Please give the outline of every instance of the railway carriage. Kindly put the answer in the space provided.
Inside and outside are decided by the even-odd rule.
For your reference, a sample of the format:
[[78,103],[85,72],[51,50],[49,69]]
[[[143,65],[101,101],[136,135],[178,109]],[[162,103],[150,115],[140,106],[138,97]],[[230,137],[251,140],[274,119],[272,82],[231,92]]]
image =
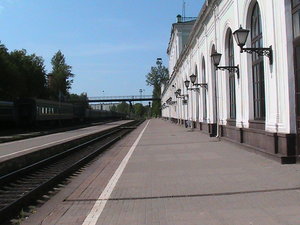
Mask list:
[[17,119],[18,124],[23,125],[32,125],[39,122],[48,121],[71,120],[75,118],[73,110],[73,105],[69,103],[62,103],[53,101],[38,99],[20,99],[15,102],[16,109]]
[[13,123],[15,120],[15,112],[14,103],[9,101],[0,101],[0,124],[4,124]]
[[70,122],[97,121],[102,121],[110,119],[119,119],[126,118],[125,114],[114,112],[102,110],[97,110],[89,109],[87,104],[77,103],[65,103],[41,99],[29,98],[21,98],[13,102],[4,101],[0,101],[0,124],[16,124],[19,126],[33,126],[37,124],[49,123],[53,124],[59,122],[69,123]]

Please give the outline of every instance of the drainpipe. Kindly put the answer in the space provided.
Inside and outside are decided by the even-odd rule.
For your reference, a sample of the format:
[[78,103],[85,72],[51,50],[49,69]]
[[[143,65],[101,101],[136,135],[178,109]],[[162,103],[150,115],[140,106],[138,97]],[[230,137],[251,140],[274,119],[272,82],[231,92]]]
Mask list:
[[[220,134],[219,123],[219,119],[218,112],[219,114],[218,105],[218,91],[217,93],[218,80],[217,71],[215,71],[215,92],[216,108],[216,118],[217,130],[216,139],[217,137],[220,141]],[[217,6],[215,4],[214,9],[214,19],[215,27],[214,25],[215,35],[215,46],[216,50],[218,49],[217,46],[217,40],[218,42],[217,35],[217,27],[216,29],[217,23],[217,19],[216,10]]]

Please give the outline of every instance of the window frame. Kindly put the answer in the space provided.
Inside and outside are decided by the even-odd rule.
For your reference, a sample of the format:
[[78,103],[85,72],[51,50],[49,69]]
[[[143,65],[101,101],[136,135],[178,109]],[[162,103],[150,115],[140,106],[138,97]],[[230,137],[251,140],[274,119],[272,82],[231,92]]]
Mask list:
[[[253,104],[254,120],[265,121],[266,115],[265,92],[265,83],[264,64],[264,60],[263,56],[260,56],[256,54],[252,54],[252,74],[253,96]],[[251,18],[251,48],[257,48],[262,47],[263,43],[262,24],[261,14],[259,4],[256,2],[253,8]]]
[[[203,104],[203,121],[207,121],[207,97],[206,88],[202,88],[202,92]],[[206,83],[206,66],[204,56],[202,59],[202,83]]]
[[[228,80],[229,88],[229,118],[233,120],[236,120],[236,89],[235,76],[235,72],[233,71],[229,72]],[[228,30],[227,38],[226,43],[227,41],[226,49],[226,53],[228,66],[235,66],[234,55],[234,48],[233,37],[231,29]]]

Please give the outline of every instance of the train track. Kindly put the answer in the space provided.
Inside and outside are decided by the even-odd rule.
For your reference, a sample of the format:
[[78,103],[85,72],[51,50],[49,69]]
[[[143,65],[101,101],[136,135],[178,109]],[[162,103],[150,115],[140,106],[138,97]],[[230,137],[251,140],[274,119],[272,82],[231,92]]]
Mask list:
[[82,167],[106,149],[124,136],[137,126],[143,122],[141,121],[136,121],[128,125],[112,130],[110,130],[98,137],[72,148],[66,150],[58,154],[42,160],[34,164],[0,177],[0,221],[5,221],[17,215],[20,210],[33,203],[34,203],[42,196]]
[[55,133],[69,131],[83,128],[96,125],[100,125],[104,124],[119,121],[117,120],[109,120],[105,121],[79,124],[71,126],[65,126],[57,128],[53,128],[45,126],[44,127],[40,125],[38,127],[32,128],[23,129],[21,128],[14,128],[9,130],[0,128],[0,143],[2,143],[19,140],[35,137],[52,134]]

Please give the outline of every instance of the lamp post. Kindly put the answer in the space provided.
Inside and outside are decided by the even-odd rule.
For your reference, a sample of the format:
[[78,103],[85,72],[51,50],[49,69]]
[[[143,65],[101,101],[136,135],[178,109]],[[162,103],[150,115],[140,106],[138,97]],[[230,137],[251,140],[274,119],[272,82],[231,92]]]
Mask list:
[[[213,63],[216,69],[216,70],[220,70],[224,71],[226,70],[230,72],[233,72],[237,74],[237,78],[239,79],[239,66],[219,66],[222,55],[222,54],[215,51],[211,56]],[[216,113],[217,126],[217,137],[219,137],[219,118],[218,114]],[[216,103],[216,112],[217,112],[218,112],[218,100]],[[215,87],[215,92],[216,98],[217,100],[217,87]],[[216,76],[216,81],[217,81],[217,77]],[[216,83],[217,86],[217,82]]]
[[[143,92],[145,92],[145,89],[139,89],[140,96],[141,100],[143,97]],[[142,100],[139,102],[142,104]]]
[[[175,109],[177,120],[177,124],[181,123],[180,122],[180,113],[179,102],[175,102],[177,103],[175,107]],[[175,88],[176,82],[175,85],[173,83],[172,88],[175,89],[176,89],[176,86]],[[175,96],[176,98],[176,95],[174,92]]]
[[203,88],[207,89],[207,85],[208,87],[207,83],[196,83],[197,76],[195,74],[191,74],[193,75],[190,75],[190,80],[193,86],[194,86],[196,87],[188,88],[188,90],[192,90],[198,92],[200,92],[199,85],[202,89]]
[[[200,89],[201,88],[197,87],[201,85],[196,83],[197,84],[195,84],[197,77],[197,75],[193,74],[191,76],[190,74],[190,79],[192,83],[193,86],[197,86],[194,88],[190,88],[190,90],[192,90],[196,92],[196,122],[198,125],[199,119],[199,99]],[[207,88],[207,83],[206,86]],[[202,85],[203,87],[203,84]]]
[[[191,107],[191,120],[190,122],[189,115],[189,102],[188,100],[187,109],[187,113],[188,127],[190,123],[190,128],[193,129],[193,121],[192,117],[193,113],[192,106],[192,92],[191,94],[191,105],[190,103]],[[184,84],[187,90],[187,94],[189,90],[190,81],[186,79],[184,82]]]
[[[177,107],[178,105],[178,113],[177,113],[180,124],[181,124],[181,116],[180,103],[179,99],[178,99],[177,103],[178,101]],[[177,89],[174,93],[176,98],[179,98],[178,95],[178,93]],[[175,89],[175,86],[174,87]]]
[[[187,93],[186,95],[182,94],[184,95],[181,95],[181,89],[177,89],[174,93],[176,98],[181,99],[184,101],[187,99],[185,98],[189,98],[188,97]],[[184,118],[184,113],[185,115],[184,110],[184,108],[183,103],[181,109],[182,107],[182,118]]]
[[226,70],[230,72],[235,72],[237,75],[238,80],[239,78],[239,65],[235,66],[219,66],[220,60],[221,60],[222,54],[217,52],[214,52],[211,56],[211,57],[213,60],[213,62],[215,66],[216,70],[220,70],[224,71]]
[[273,63],[273,53],[272,46],[271,46],[268,48],[244,48],[245,45],[249,34],[251,30],[243,29],[241,25],[240,28],[234,32],[233,33],[234,36],[237,43],[240,48],[240,51],[241,53],[246,52],[252,54],[253,52],[259,55],[260,56],[266,56],[270,59],[269,60],[271,66]]
[[[200,88],[198,87],[205,88],[207,91],[208,85],[207,83],[196,83],[197,76],[195,74],[191,74],[193,75],[190,75],[190,82],[189,80],[185,80],[185,82],[184,82],[187,89],[187,90],[196,91],[198,93],[200,93]],[[191,85],[196,87],[188,87],[190,86],[190,85],[191,82],[193,84]]]

